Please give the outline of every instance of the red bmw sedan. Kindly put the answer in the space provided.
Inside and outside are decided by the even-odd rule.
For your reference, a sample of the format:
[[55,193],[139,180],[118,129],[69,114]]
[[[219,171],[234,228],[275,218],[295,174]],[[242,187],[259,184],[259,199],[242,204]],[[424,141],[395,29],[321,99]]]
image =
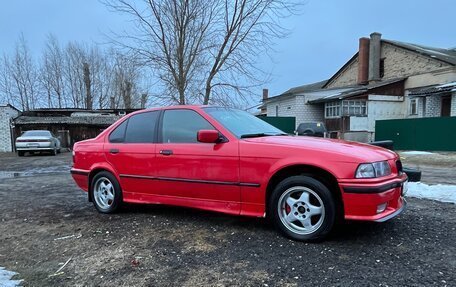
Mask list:
[[406,203],[402,195],[406,189],[407,177],[402,171],[401,163],[397,154],[382,148],[359,143],[328,139],[291,136],[246,112],[235,109],[211,106],[175,106],[164,108],[138,111],[122,118],[93,139],[77,142],[74,147],[72,175],[77,184],[88,193],[88,198],[100,213],[113,213],[125,202],[183,206],[245,216],[263,217],[268,216],[282,233],[295,240],[310,241],[324,238],[331,230],[337,220],[345,219],[382,222],[392,218],[404,211]]

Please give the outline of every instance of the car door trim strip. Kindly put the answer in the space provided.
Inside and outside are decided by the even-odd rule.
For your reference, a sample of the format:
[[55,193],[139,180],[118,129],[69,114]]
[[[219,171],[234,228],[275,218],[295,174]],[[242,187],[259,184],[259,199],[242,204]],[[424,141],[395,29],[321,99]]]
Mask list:
[[223,181],[213,181],[209,180],[191,179],[179,178],[159,177],[147,176],[137,175],[121,174],[118,176],[126,178],[134,178],[152,180],[173,181],[183,182],[196,183],[208,184],[225,185],[245,186],[248,187],[260,187],[260,184],[256,183],[233,182]]

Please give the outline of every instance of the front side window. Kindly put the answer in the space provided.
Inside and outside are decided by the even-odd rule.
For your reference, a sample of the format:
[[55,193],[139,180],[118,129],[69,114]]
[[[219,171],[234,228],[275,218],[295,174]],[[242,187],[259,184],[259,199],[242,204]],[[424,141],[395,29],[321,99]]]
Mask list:
[[197,132],[200,130],[214,130],[215,128],[206,120],[200,115],[194,111],[190,110],[166,110],[163,117],[162,136],[162,143],[197,143]]

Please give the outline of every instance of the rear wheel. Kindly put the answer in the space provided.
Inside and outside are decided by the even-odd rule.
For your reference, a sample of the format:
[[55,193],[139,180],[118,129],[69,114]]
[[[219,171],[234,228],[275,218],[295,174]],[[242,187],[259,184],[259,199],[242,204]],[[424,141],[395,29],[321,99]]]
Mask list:
[[103,171],[95,175],[92,181],[90,190],[93,203],[97,210],[102,213],[114,213],[119,209],[122,202],[122,195],[120,186],[116,178],[109,172]]
[[319,181],[307,176],[292,176],[279,183],[275,188],[270,198],[269,205],[269,213],[275,225],[282,233],[291,238],[300,241],[314,241],[322,239],[330,232],[334,224],[336,212],[335,202],[331,193],[327,187]]
[[23,151],[18,151],[18,156],[20,157],[24,156],[25,152]]

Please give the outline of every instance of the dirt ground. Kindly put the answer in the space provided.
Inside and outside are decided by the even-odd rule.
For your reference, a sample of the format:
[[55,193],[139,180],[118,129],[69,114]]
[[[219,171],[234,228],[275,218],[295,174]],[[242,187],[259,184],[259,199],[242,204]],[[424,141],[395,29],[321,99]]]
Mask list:
[[418,169],[422,171],[422,179],[421,181],[427,184],[443,184],[456,185],[456,152],[442,152],[429,154],[419,155],[406,155],[399,151],[403,165],[409,167]]
[[[69,173],[71,154],[65,153],[55,156],[35,156],[19,158],[11,154],[0,154],[0,266],[20,274],[14,279],[24,279],[23,286],[206,286],[301,286],[305,285],[332,286],[456,286],[456,205],[409,198],[408,210],[396,219],[381,224],[369,223],[348,223],[338,228],[327,241],[317,244],[308,244],[291,241],[278,234],[266,220],[230,216],[188,209],[156,206],[129,206],[120,213],[113,215],[100,215],[73,182]],[[440,180],[434,175],[432,180]]]

